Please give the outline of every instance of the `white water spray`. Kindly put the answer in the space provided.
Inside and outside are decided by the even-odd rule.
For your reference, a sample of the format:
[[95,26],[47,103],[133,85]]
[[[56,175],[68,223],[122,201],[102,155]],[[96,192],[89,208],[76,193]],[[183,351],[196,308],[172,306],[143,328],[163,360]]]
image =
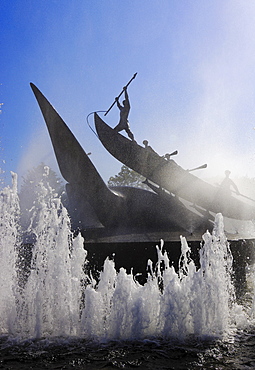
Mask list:
[[[233,322],[233,314],[238,307],[235,301],[234,287],[231,280],[232,264],[232,258],[228,243],[224,235],[222,216],[218,215],[216,219],[216,224],[213,234],[205,233],[204,238],[204,245],[200,252],[200,259],[201,267],[198,271],[193,261],[188,258],[190,250],[185,239],[181,237],[183,263],[178,274],[171,266],[166,252],[162,253],[163,244],[158,250],[159,262],[163,260],[165,267],[161,275],[160,268],[152,277],[148,277],[146,284],[142,286],[136,282],[131,274],[127,274],[123,268],[117,275],[112,261],[106,260],[97,290],[89,286],[86,290],[86,299],[82,325],[84,329],[83,333],[92,337],[111,339],[140,339],[154,336],[173,337],[184,340],[188,335],[221,337],[228,332]],[[163,288],[159,289],[158,279],[159,279]],[[239,315],[243,316],[243,312],[239,310]]]
[[[221,215],[217,215],[212,235],[207,232],[203,237],[204,244],[200,251],[200,262],[201,266],[198,270],[189,256],[190,251],[186,239],[181,237],[182,252],[179,273],[171,266],[166,252],[163,252],[163,241],[158,250],[158,268],[148,278],[144,285],[140,285],[131,274],[127,274],[123,267],[117,274],[113,261],[106,259],[98,284],[85,275],[84,268],[86,257],[83,238],[79,235],[75,237],[71,231],[69,218],[66,210],[62,205],[59,199],[55,199],[51,188],[42,185],[38,197],[39,208],[35,209],[32,217],[37,220],[31,230],[36,237],[32,252],[30,272],[21,285],[21,272],[17,263],[21,248],[18,222],[19,210],[16,177],[13,173],[13,187],[1,190],[0,259],[1,266],[0,273],[0,333],[24,338],[63,337],[75,336],[101,340],[124,339],[142,339],[152,337],[170,337],[184,339],[192,335],[200,337],[222,337],[229,332],[237,322],[242,325],[248,319],[241,306],[237,305],[231,276],[232,272],[232,256],[223,229],[223,220]],[[159,269],[163,262],[164,268]]]
[[12,181],[13,183],[12,188],[7,187],[1,191],[0,196],[0,261],[1,265],[0,274],[0,325],[2,333],[12,333],[14,328],[13,327],[16,315],[15,296],[17,285],[16,263],[17,259],[17,250],[19,243],[18,232],[19,202],[17,192],[17,175],[12,172]]

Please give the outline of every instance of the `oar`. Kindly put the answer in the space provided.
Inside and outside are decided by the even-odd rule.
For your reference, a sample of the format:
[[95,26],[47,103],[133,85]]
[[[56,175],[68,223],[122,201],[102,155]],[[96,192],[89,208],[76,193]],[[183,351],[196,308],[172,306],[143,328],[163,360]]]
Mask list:
[[177,155],[178,153],[177,149],[176,151],[173,152],[169,154],[170,153],[166,153],[164,157],[166,158],[164,159],[170,160],[170,157],[174,155]]
[[[133,80],[134,80],[137,74],[136,72],[130,80],[125,87],[126,89],[132,81]],[[104,115],[105,117],[112,108],[116,102],[116,100],[115,100],[110,107],[105,113]],[[119,99],[119,97],[123,94],[124,90],[124,88],[118,96],[117,99]]]
[[174,155],[177,155],[178,154],[178,150],[175,151],[168,155],[170,156],[170,157]]
[[207,164],[203,164],[205,165],[202,165],[198,167],[188,170],[187,169],[188,172],[195,171],[195,170],[207,168]]
[[[255,200],[254,199],[247,196],[243,194],[237,192],[233,190],[231,190],[231,191],[239,196],[241,196],[245,198],[254,202],[255,202]],[[217,184],[218,188],[219,187],[221,186]]]
[[255,200],[251,198],[240,193],[238,193],[235,191],[233,191],[234,193],[245,198],[254,202],[255,202]]

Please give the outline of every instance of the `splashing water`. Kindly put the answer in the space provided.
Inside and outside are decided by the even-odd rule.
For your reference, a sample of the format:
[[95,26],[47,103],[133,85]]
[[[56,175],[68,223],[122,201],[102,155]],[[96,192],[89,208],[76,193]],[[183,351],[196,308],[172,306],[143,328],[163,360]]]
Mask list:
[[32,215],[33,221],[30,231],[35,235],[35,242],[31,254],[31,262],[29,274],[22,274],[21,252],[22,248],[19,224],[19,201],[17,193],[17,176],[13,174],[13,186],[5,188],[0,193],[1,220],[0,227],[0,334],[24,338],[61,337],[78,337],[103,341],[115,339],[141,339],[155,337],[186,339],[188,336],[222,338],[238,327],[245,327],[251,321],[255,311],[254,298],[249,313],[236,303],[234,287],[232,281],[232,255],[224,233],[223,219],[220,214],[216,216],[213,233],[206,232],[203,237],[203,246],[200,250],[200,266],[198,270],[190,257],[190,251],[186,239],[181,237],[182,254],[178,273],[170,264],[167,253],[163,251],[163,242],[157,247],[158,257],[157,269],[152,272],[152,262],[147,261],[151,271],[145,284],[141,285],[136,281],[132,273],[128,274],[123,267],[117,274],[113,260],[106,259],[98,282],[85,274],[86,255],[83,238],[79,235],[75,237],[71,231],[69,217],[60,200],[55,198],[51,188],[41,184],[38,201],[39,206]]
[[18,236],[18,223],[17,223],[19,215],[19,202],[17,194],[17,175],[13,173],[12,174],[13,185],[11,189],[9,187],[2,190],[0,194],[0,259],[1,263],[0,276],[0,322],[1,332],[5,334],[13,331],[13,326],[16,315],[15,296],[15,292],[17,285],[17,276],[15,266],[17,258]]

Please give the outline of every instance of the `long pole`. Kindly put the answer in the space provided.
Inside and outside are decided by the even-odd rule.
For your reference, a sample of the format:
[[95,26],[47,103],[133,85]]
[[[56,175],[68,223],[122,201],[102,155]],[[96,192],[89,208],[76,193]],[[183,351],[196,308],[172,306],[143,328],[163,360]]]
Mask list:
[[238,193],[235,191],[233,191],[234,193],[243,197],[254,202],[255,202],[255,200],[251,198],[240,193]]
[[[133,80],[134,80],[137,74],[136,72],[130,80],[125,87],[126,89],[132,81]],[[106,112],[104,115],[105,117],[108,113],[112,108],[116,102],[116,100],[115,100],[110,107]],[[124,90],[124,88],[118,96],[117,99],[119,99],[119,97],[123,94]]]

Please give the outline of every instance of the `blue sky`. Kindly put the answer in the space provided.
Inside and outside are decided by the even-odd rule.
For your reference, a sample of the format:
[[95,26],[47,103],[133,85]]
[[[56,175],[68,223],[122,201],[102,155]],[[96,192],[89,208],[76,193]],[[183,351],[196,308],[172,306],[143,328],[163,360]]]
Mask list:
[[[196,172],[200,177],[224,176],[224,169],[231,169],[233,177],[244,176],[255,177],[255,1],[251,0],[128,0],[124,1],[114,0],[25,0],[0,0],[1,67],[0,94],[1,113],[0,118],[0,155],[1,181],[8,184],[10,170],[18,173],[20,183],[27,170],[43,162],[58,170],[44,121],[29,85],[32,81],[54,106],[73,132],[85,150],[92,153],[90,158],[105,180],[119,172],[121,164],[108,154],[86,123],[86,117],[90,112],[107,109],[134,73],[139,73],[128,89],[131,101],[130,124],[136,139],[140,144],[145,138],[160,155],[179,149],[179,155],[174,158],[183,168],[192,168],[207,163],[208,169]],[[113,127],[118,123],[118,111],[115,106],[106,117],[106,122]]]

